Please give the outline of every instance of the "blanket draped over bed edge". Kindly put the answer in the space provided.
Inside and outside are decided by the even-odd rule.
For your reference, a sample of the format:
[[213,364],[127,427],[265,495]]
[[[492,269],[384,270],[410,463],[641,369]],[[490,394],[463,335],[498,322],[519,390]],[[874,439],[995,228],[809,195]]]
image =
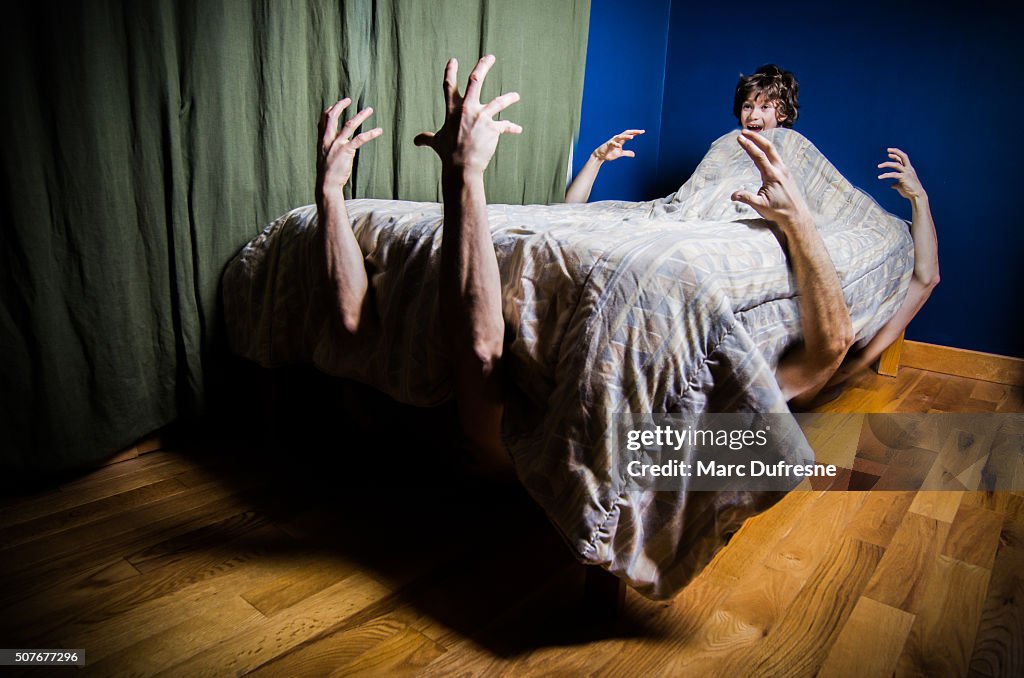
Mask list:
[[[711,559],[743,521],[779,500],[779,493],[625,491],[610,470],[615,413],[787,412],[786,404],[773,375],[778,358],[799,336],[799,310],[794,283],[778,240],[752,209],[729,199],[736,189],[758,190],[760,177],[732,132],[716,140],[692,176],[672,197],[643,203],[603,202],[581,205],[487,206],[502,280],[506,327],[505,372],[509,382],[503,434],[520,479],[582,561],[604,567],[650,598],[667,598],[685,586]],[[226,324],[231,350],[266,367],[311,362],[326,373],[361,380],[403,402],[429,407],[452,397],[452,368],[439,323],[437,281],[443,215],[439,204],[355,199],[347,204],[353,229],[366,258],[380,331],[358,346],[339,345],[329,320],[321,239],[314,206],[299,207],[273,222],[230,263],[223,278]],[[906,293],[913,265],[912,243],[905,222],[885,212],[870,197],[850,184],[807,139],[790,129],[768,132],[803,192],[840,278],[858,341],[866,343],[895,312]]]

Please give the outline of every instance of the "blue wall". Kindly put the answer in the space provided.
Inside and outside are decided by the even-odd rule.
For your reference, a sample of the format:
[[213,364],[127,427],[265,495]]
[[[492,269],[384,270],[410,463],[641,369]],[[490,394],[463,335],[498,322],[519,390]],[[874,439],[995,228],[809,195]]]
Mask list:
[[627,128],[645,129],[645,134],[629,142],[626,147],[637,153],[635,158],[622,158],[603,166],[592,192],[591,200],[616,199],[640,201],[649,199],[650,189],[657,181],[666,59],[669,33],[671,0],[656,0],[627,4],[610,0],[592,0],[580,132],[573,154],[573,175],[580,169],[594,149],[613,135]]
[[[734,5],[675,3],[670,8],[658,148],[637,159],[639,179],[619,184],[610,180],[595,186],[593,199],[647,199],[672,192],[687,178],[713,139],[738,125],[730,110],[736,77],[771,61],[795,72],[801,83],[801,116],[795,128],[812,140],[852,182],[869,192],[889,211],[909,219],[909,204],[877,179],[877,163],[885,159],[885,146],[896,145],[909,153],[930,196],[939,236],[942,283],[908,330],[908,338],[957,347],[1024,357],[1020,294],[1024,288],[1017,273],[1024,250],[1024,219],[1017,195],[1024,195],[1019,177],[1024,144],[1016,141],[1015,127],[1024,123],[1024,94],[1017,78],[1024,63],[1016,34],[1023,12],[977,2],[957,12],[932,3],[918,7],[872,1],[832,6],[801,1],[773,7],[767,18],[747,22]],[[656,57],[628,44],[615,56],[588,57],[580,145],[632,123],[609,119],[608,107],[601,104],[623,72],[653,68]],[[619,18],[611,3],[593,2],[590,41]],[[645,34],[645,44],[661,44],[658,32]],[[664,11],[666,2],[651,2],[649,13]],[[641,104],[653,106],[657,96],[646,94]],[[625,172],[622,159],[605,168]]]

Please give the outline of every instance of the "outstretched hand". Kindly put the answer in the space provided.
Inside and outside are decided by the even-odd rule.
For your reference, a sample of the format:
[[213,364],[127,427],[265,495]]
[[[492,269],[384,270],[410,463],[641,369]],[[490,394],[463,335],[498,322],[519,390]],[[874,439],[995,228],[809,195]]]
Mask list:
[[823,241],[814,224],[808,207],[791,173],[770,140],[755,132],[743,130],[738,138],[739,144],[754,162],[761,176],[762,184],[756,194],[742,191],[733,192],[732,199],[751,206],[761,216],[777,225],[783,236],[780,240],[794,276],[801,319],[801,339],[780,358],[776,368],[776,379],[784,396],[795,407],[806,407],[833,375],[853,342],[854,335],[850,316],[837,272]]
[[436,133],[425,132],[415,136],[414,143],[419,146],[429,146],[440,156],[443,165],[448,168],[483,172],[494,153],[501,133],[520,134],[523,128],[507,120],[495,120],[494,116],[519,100],[519,94],[515,92],[506,93],[485,104],[480,102],[480,95],[485,77],[497,59],[491,54],[480,59],[470,75],[465,94],[460,94],[458,87],[458,62],[454,57],[447,62],[444,76],[443,87],[446,110],[445,121]]
[[592,155],[599,160],[606,161],[613,161],[621,157],[635,157],[635,153],[631,150],[624,150],[623,147],[626,142],[633,139],[636,136],[644,134],[646,130],[630,129],[617,134],[593,151]]
[[368,107],[360,111],[343,125],[339,131],[338,125],[342,114],[352,103],[351,99],[346,97],[327,108],[322,114],[319,125],[319,133],[320,144],[317,167],[317,199],[319,203],[324,196],[343,196],[343,189],[351,175],[356,151],[365,143],[383,134],[382,128],[375,128],[352,137],[355,130],[373,113],[373,109]]
[[784,229],[794,224],[800,218],[809,216],[809,210],[789,170],[771,141],[759,134],[744,129],[738,138],[739,144],[752,159],[761,175],[762,185],[756,194],[745,191],[736,191],[731,195],[731,199],[749,205],[762,217],[777,224]]
[[887,148],[889,161],[878,164],[879,169],[891,169],[894,170],[877,176],[879,180],[895,179],[896,183],[890,186],[906,199],[913,200],[927,197],[922,184],[907,154],[898,148]]

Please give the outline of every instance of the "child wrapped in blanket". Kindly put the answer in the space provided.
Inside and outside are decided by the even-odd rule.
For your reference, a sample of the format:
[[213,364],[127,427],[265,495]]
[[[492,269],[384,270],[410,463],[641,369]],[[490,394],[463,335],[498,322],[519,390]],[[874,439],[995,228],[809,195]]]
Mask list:
[[[911,203],[912,215],[910,230],[914,245],[914,268],[906,298],[892,318],[861,348],[847,352],[829,379],[809,398],[806,393],[793,396],[790,404],[796,408],[818,405],[838,396],[842,383],[874,362],[889,345],[898,338],[926,301],[939,281],[937,238],[927,195],[907,153],[898,148],[887,148],[887,160],[878,164],[878,168],[886,171],[877,177],[881,180],[895,180],[891,187]],[[799,85],[793,73],[769,63],[748,76],[741,76],[735,90],[733,111],[742,129],[755,134],[779,127],[791,128],[799,116]],[[594,150],[569,187],[565,199],[567,203],[582,203],[587,201],[596,178],[603,164],[624,157],[635,157],[635,152],[623,148],[627,142],[644,133],[641,129],[627,129],[609,139]],[[784,370],[788,355],[780,361],[780,369]],[[808,341],[805,328],[804,349]],[[790,352],[802,350],[797,345]]]

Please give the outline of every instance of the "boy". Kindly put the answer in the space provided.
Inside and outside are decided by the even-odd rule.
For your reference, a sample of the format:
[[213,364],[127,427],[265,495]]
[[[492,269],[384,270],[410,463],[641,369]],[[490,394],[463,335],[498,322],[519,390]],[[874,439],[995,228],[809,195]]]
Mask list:
[[[793,73],[785,70],[774,64],[766,64],[749,76],[741,75],[735,90],[733,112],[742,128],[757,132],[778,127],[792,127],[798,116],[798,99],[799,85]],[[585,203],[588,199],[597,176],[604,162],[613,161],[621,157],[635,157],[634,151],[623,149],[625,142],[645,133],[644,129],[628,129],[613,137],[594,150],[566,192],[565,203]]]

